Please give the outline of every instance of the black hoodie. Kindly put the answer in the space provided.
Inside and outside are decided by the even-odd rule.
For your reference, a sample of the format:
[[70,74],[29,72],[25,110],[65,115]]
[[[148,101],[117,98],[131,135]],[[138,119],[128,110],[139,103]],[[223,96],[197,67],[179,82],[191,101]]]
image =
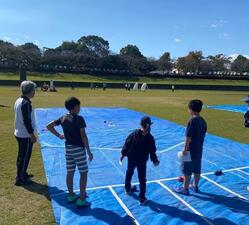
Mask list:
[[129,135],[126,140],[121,152],[123,156],[127,156],[129,161],[136,162],[147,162],[150,154],[150,158],[153,163],[159,162],[158,161],[156,153],[156,149],[154,137],[149,133],[145,135],[143,135],[141,130],[139,129],[140,130],[136,130]]

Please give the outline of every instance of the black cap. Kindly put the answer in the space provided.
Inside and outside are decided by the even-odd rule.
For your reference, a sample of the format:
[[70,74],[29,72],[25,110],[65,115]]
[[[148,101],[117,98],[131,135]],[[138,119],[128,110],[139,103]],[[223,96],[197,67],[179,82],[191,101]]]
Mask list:
[[147,116],[143,116],[145,117],[142,117],[141,122],[142,127],[147,128],[145,127],[150,126],[154,123],[151,122],[151,118]]

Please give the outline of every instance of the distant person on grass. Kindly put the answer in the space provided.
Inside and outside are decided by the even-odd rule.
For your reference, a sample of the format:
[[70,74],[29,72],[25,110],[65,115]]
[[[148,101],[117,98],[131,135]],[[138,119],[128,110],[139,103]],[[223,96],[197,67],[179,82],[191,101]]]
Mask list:
[[[249,128],[249,94],[247,97],[242,100],[247,104],[248,108],[245,114],[244,115],[244,126],[247,128]],[[249,191],[249,186],[247,186],[247,190]]]
[[242,100],[247,104],[248,108],[246,113],[244,115],[244,120],[245,118],[244,122],[244,126],[247,128],[249,128],[249,96],[248,96]]
[[[74,97],[70,97],[65,102],[65,106],[69,113],[63,116],[56,120],[51,122],[47,125],[47,129],[56,136],[61,139],[65,139],[65,152],[67,171],[67,176],[66,181],[69,193],[68,196],[68,202],[71,203],[75,202],[79,206],[89,206],[90,204],[86,199],[86,191],[88,168],[87,158],[86,154],[88,154],[89,160],[90,161],[94,158],[90,150],[87,136],[85,130],[86,124],[84,119],[82,116],[78,115],[80,111],[80,101]],[[73,179],[75,171],[76,164],[78,168],[80,173],[80,194],[79,198],[74,192],[73,187]],[[61,134],[56,131],[55,126],[59,126],[57,125],[61,125],[63,129],[64,135]]]
[[140,185],[140,189],[139,200],[141,205],[145,205],[147,201],[145,196],[146,190],[146,166],[149,156],[154,165],[158,167],[159,163],[156,153],[156,147],[154,138],[150,132],[152,123],[149,117],[146,116],[141,119],[141,128],[131,133],[127,138],[121,152],[121,156],[120,161],[122,162],[125,157],[129,158],[128,159],[128,167],[126,172],[125,185],[125,190],[127,194],[130,194],[136,190],[136,188],[131,186],[131,182],[132,178],[135,168],[137,168],[139,181]]
[[186,139],[185,146],[182,153],[183,155],[187,155],[190,151],[191,161],[189,162],[182,162],[182,171],[184,175],[184,180],[183,187],[175,188],[175,192],[182,194],[189,195],[189,189],[192,173],[194,173],[194,182],[192,187],[195,192],[199,192],[198,186],[200,178],[201,170],[201,165],[204,139],[207,131],[207,125],[204,119],[200,115],[202,108],[203,104],[201,100],[191,100],[188,105],[189,111],[191,118],[188,123],[186,133]]
[[30,179],[33,175],[27,173],[27,170],[31,156],[32,152],[33,143],[37,142],[36,141],[36,137],[34,133],[35,129],[35,121],[31,103],[30,99],[34,97],[35,93],[36,84],[31,81],[23,81],[20,86],[21,88],[22,96],[17,99],[14,106],[15,115],[14,126],[14,134],[18,143],[18,149],[17,164],[16,162],[17,168],[17,172],[16,181],[15,185],[22,186],[32,184],[32,182]]

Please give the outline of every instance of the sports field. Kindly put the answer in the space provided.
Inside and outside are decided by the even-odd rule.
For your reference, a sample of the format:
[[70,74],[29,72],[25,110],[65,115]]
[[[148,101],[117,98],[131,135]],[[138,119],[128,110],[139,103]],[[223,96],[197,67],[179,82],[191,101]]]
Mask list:
[[[0,87],[0,105],[5,106],[0,108],[1,114],[1,124],[0,135],[1,139],[0,146],[0,167],[1,173],[0,196],[0,205],[3,206],[0,212],[0,224],[48,224],[55,223],[49,198],[39,145],[35,145],[31,161],[30,170],[35,176],[34,181],[40,185],[31,186],[26,189],[14,186],[15,172],[15,165],[17,146],[13,134],[13,106],[15,99],[19,96],[19,91],[17,87]],[[145,93],[137,92],[127,92],[124,90],[108,90],[104,92],[101,90],[91,91],[88,89],[79,89],[73,90],[64,88],[60,88],[57,93],[42,92],[38,91],[33,101],[34,108],[63,107],[65,98],[69,96],[77,96],[81,101],[83,106],[112,107],[123,107],[131,109],[169,120],[180,124],[185,125],[189,117],[187,110],[187,104],[190,98],[200,98],[207,105],[241,104],[240,99],[244,97],[248,94],[244,92],[187,91],[177,91],[173,93],[165,90],[155,91],[151,90]],[[208,109],[203,109],[203,115],[208,123],[208,133],[220,136],[243,143],[249,144],[249,131],[243,127],[243,121],[242,114]]]
[[[97,75],[81,74],[59,73],[31,72],[27,72],[28,79],[35,81],[37,80],[42,81],[47,81],[47,82],[51,80],[60,81],[73,82],[71,81],[78,82],[97,82],[102,83],[100,82],[117,83],[126,83],[128,82],[133,83],[138,82],[142,83],[145,82],[149,84],[167,84],[171,85],[173,84],[178,85],[176,84],[189,85],[230,85],[237,86],[235,85],[244,86],[248,86],[249,82],[248,80],[231,80],[209,79],[193,79],[171,78],[157,78],[149,77],[127,76],[120,76],[116,75],[112,76],[104,75]],[[19,80],[19,76],[18,72],[0,72],[0,83],[2,79],[3,80]]]

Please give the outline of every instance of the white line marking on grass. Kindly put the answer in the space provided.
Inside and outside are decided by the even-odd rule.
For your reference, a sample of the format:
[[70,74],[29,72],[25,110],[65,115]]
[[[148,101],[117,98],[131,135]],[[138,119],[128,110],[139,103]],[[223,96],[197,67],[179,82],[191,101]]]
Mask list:
[[139,224],[138,222],[130,211],[121,199],[117,194],[114,189],[110,186],[108,186],[109,189],[118,202],[125,211],[130,218],[131,218],[134,223],[134,224],[139,225]]
[[[126,184],[115,184],[113,185],[108,185],[98,186],[85,189],[88,190],[92,190],[105,189],[109,187],[109,186],[114,187],[121,187],[125,185]],[[169,178],[164,178],[155,180],[151,180],[146,182],[147,184],[151,183],[155,183],[157,182],[175,180],[179,178],[177,177],[173,177]],[[223,170],[224,173],[229,172],[231,172],[243,169],[248,169],[249,167],[249,166],[245,166],[243,167],[233,168],[231,169]],[[55,196],[64,194],[66,192],[61,192],[63,193],[58,193],[52,194],[49,196],[53,197]],[[205,175],[211,175],[215,173],[213,172],[205,172],[207,173],[203,173],[202,176]],[[132,185],[137,185],[140,183],[138,182],[134,182],[136,183],[132,183]],[[79,192],[81,190],[77,189],[76,188],[75,192]]]
[[161,182],[159,181],[156,182],[165,189],[176,198],[192,211],[203,219],[206,223],[210,225],[215,225],[212,222],[207,219],[198,211],[189,204],[183,199],[180,197],[168,187]]
[[179,146],[184,144],[186,142],[182,142],[180,143],[168,148],[161,151],[159,151],[159,153],[163,153],[168,151]]
[[224,190],[242,199],[247,200],[248,200],[248,199],[242,196],[235,192],[234,192],[231,190],[225,187],[214,181],[210,179],[204,175],[201,175],[201,177],[202,177],[208,181],[219,187]]

